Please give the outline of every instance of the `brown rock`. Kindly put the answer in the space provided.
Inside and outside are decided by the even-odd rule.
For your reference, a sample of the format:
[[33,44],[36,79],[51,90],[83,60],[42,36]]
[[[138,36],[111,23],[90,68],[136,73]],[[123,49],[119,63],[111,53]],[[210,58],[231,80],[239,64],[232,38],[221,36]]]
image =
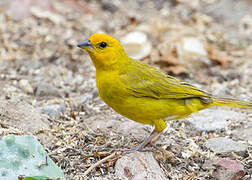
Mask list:
[[230,158],[225,158],[227,159],[222,159],[217,162],[216,164],[218,168],[216,170],[213,174],[214,177],[218,179],[225,180],[241,180],[244,175],[245,174],[243,165],[238,162],[239,161],[228,159]]
[[127,154],[118,160],[117,161],[115,167],[115,173],[120,179],[139,180],[141,179],[148,180],[156,179],[161,180],[165,180],[166,178],[164,173],[153,156],[152,153],[148,152],[132,152],[134,153]]
[[8,126],[15,127],[24,131],[30,132],[32,133],[37,131],[43,128],[47,130],[49,123],[45,115],[41,115],[38,110],[37,110],[32,106],[29,104],[25,102],[20,102],[9,100],[0,100],[0,122],[6,126]]

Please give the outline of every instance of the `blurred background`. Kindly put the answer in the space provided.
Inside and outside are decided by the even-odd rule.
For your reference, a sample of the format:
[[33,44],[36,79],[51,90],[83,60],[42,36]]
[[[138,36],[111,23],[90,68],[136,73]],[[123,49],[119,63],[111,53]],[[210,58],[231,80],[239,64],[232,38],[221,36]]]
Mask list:
[[[38,126],[30,125],[16,126],[16,122],[7,121],[1,130],[1,134],[16,133],[31,133],[39,138],[58,165],[62,168],[69,178],[80,176],[82,172],[101,156],[90,156],[97,147],[115,147],[136,142],[132,138],[133,133],[135,139],[141,140],[142,136],[149,133],[140,125],[136,125],[111,111],[99,98],[95,85],[95,70],[87,54],[75,46],[80,42],[86,39],[93,33],[106,33],[118,39],[123,45],[130,56],[150,64],[166,72],[220,97],[231,97],[252,102],[252,0],[167,0],[139,1],[115,0],[94,0],[0,0],[0,99],[25,102],[40,112],[50,117],[44,128],[52,129],[42,133],[37,131],[32,132],[27,126]],[[96,171],[92,176],[113,178],[113,163]],[[192,170],[185,172],[181,171],[182,175],[175,174],[175,166],[166,169],[170,169],[167,177],[188,175]],[[210,177],[210,171],[203,173],[199,169],[194,177]],[[243,128],[244,122],[238,122],[235,126]],[[106,128],[115,133],[111,135],[105,132]],[[118,131],[123,133],[124,140],[118,135]],[[133,129],[129,137],[127,127]],[[175,122],[174,128],[182,125]],[[87,155],[81,155],[83,161],[79,159],[82,152]],[[199,134],[190,135],[200,138]],[[67,150],[61,147],[72,147]],[[121,143],[114,145],[112,144],[120,141]],[[182,156],[183,161],[188,162]],[[94,141],[99,144],[92,144]],[[71,149],[76,149],[73,153]],[[252,136],[250,132],[250,141]]]

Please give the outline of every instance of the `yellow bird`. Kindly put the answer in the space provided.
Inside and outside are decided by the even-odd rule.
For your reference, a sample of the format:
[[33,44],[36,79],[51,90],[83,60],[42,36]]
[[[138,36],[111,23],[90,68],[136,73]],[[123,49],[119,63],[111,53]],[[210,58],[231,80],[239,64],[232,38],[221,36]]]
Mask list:
[[151,66],[143,62],[128,57],[119,41],[109,35],[101,34],[94,34],[87,39],[77,45],[88,53],[96,69],[96,81],[99,94],[101,98],[104,102],[118,113],[130,119],[140,123],[152,125],[155,127],[152,133],[145,141],[135,148],[135,150],[140,150],[147,145],[152,143],[157,140],[162,132],[167,126],[165,122],[167,120],[181,119],[191,114],[213,106],[230,106],[242,108],[252,108],[252,104],[244,101],[222,98],[218,98],[197,88],[190,84],[179,80],[162,72]]

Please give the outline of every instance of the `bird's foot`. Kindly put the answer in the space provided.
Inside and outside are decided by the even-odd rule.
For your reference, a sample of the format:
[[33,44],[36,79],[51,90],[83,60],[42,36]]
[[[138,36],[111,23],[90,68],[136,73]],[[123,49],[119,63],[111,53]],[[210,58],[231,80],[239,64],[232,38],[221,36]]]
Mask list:
[[137,151],[142,152],[148,151],[152,151],[154,149],[151,147],[141,147],[141,144],[137,146],[129,149],[115,149],[115,151],[119,151],[129,153]]
[[[142,143],[137,146],[133,148],[127,149],[117,149],[117,151],[127,152],[142,151],[150,151],[154,149],[152,148],[158,149],[158,147],[156,147],[154,143],[158,140],[161,134],[162,133],[157,132],[154,130],[150,135],[149,137],[145,139]],[[148,147],[146,146],[150,145],[153,147]]]

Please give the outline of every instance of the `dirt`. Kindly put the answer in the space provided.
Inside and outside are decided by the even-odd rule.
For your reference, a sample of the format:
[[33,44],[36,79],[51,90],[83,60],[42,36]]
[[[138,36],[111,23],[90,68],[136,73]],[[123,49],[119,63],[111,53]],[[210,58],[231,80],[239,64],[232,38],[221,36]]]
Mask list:
[[[193,1],[176,0],[166,1],[162,0],[154,1],[123,1],[57,0],[51,1],[15,0],[11,1],[1,0],[0,8],[0,100],[9,101],[24,102],[36,109],[46,106],[58,104],[64,104],[65,110],[55,117],[47,116],[47,121],[49,128],[30,132],[25,129],[0,122],[0,135],[13,134],[32,134],[40,140],[50,156],[65,173],[67,179],[75,179],[82,178],[86,169],[96,162],[112,153],[113,149],[134,147],[144,139],[151,131],[151,127],[133,122],[119,115],[112,110],[99,98],[95,83],[95,70],[87,54],[79,49],[76,45],[94,33],[107,33],[119,39],[128,33],[134,31],[142,31],[147,34],[152,46],[150,54],[142,60],[213,94],[222,97],[231,97],[252,102],[252,16],[251,12],[252,2],[248,0],[239,1],[191,0]],[[167,122],[170,127],[157,143],[158,149],[152,149],[154,156],[165,173],[167,179],[211,179],[216,167],[204,168],[206,162],[213,161],[226,157],[236,160],[244,166],[244,179],[251,179],[252,142],[247,140],[252,138],[240,136],[237,130],[242,131],[252,120],[251,111],[238,109],[231,109],[248,114],[245,119],[229,123],[228,127],[223,131],[202,132],[194,129],[188,121],[182,120]],[[217,154],[211,151],[203,145],[208,138],[227,136],[248,146],[245,153],[231,153]],[[206,57],[198,57],[194,54],[188,56],[180,44],[187,36],[199,39],[208,53]],[[116,159],[112,159],[96,168],[89,174],[89,178],[100,179],[117,179],[114,167]]]

